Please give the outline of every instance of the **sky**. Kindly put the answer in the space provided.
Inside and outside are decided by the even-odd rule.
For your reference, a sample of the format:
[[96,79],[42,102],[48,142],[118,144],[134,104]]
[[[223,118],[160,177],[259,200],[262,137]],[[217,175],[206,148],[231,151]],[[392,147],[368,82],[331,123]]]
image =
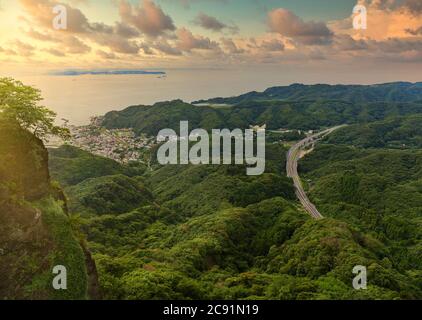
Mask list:
[[[46,72],[50,70],[124,68],[151,69],[192,68],[209,69],[255,69],[294,70],[296,66],[298,71],[308,67],[315,73],[323,73],[327,70],[373,70],[401,74],[401,80],[418,81],[422,68],[422,0],[174,0],[65,0],[58,2],[51,0],[0,0],[0,76],[11,72],[30,73]],[[362,30],[353,29],[354,14],[353,9],[358,3],[367,9],[367,28]],[[66,30],[57,30],[52,26],[56,15],[52,9],[59,4],[63,4],[67,15]],[[331,72],[332,81],[336,80],[335,72]]]

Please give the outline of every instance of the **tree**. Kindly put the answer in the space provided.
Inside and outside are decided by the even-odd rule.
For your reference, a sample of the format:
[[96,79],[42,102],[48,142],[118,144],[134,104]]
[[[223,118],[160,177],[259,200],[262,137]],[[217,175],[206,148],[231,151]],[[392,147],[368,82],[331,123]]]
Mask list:
[[56,113],[39,104],[42,99],[40,90],[23,84],[22,82],[9,78],[0,78],[0,116],[6,120],[17,122],[22,129],[29,131],[39,138],[44,139],[51,135],[60,137],[64,139],[68,139],[70,135],[69,129],[54,125]]

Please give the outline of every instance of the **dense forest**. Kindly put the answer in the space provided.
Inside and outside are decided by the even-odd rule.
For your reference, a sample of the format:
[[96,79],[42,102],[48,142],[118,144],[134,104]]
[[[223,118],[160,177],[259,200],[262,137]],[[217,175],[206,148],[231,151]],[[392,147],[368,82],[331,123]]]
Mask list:
[[338,144],[347,144],[357,146],[363,148],[390,148],[399,149],[416,148],[414,149],[422,148],[422,128],[420,124],[422,123],[422,116],[417,114],[416,115],[412,115],[396,117],[391,117],[385,120],[372,122],[364,124],[358,124],[350,126],[346,129],[340,130],[327,138],[329,143]]
[[[232,98],[205,101],[200,101],[201,105],[191,104],[178,100],[158,103],[151,106],[132,106],[122,111],[116,111],[106,114],[102,124],[108,128],[123,128],[132,127],[138,134],[143,133],[155,136],[163,128],[179,129],[179,120],[188,120],[193,128],[203,128],[209,130],[213,128],[247,128],[251,125],[261,125],[265,123],[269,130],[286,129],[307,130],[333,126],[341,124],[363,124],[395,117],[422,113],[422,84],[393,83],[384,85],[372,86],[337,86],[319,85],[313,86],[295,85],[288,87],[278,87],[269,89],[263,93],[252,93]],[[214,103],[223,103],[223,107]]]
[[[64,191],[82,203],[73,207],[82,232],[86,238],[97,264],[102,291],[107,299],[318,299],[415,298],[422,296],[416,278],[418,267],[401,260],[402,265],[395,265],[401,254],[391,252],[390,243],[369,229],[337,217],[314,221],[306,215],[296,202],[292,186],[285,175],[283,158],[287,150],[279,144],[267,147],[269,165],[266,173],[258,177],[246,177],[242,168],[232,166],[164,166],[135,177],[123,165],[116,176],[116,168],[110,168],[109,175],[93,177],[78,183],[68,184]],[[97,159],[100,165],[104,160],[66,146],[51,152],[50,163],[61,163],[61,170],[52,170],[53,178],[64,181],[61,172],[74,169],[75,155],[80,163]],[[355,291],[351,285],[353,265],[367,265],[372,280],[368,291]],[[136,198],[126,201],[127,212],[122,213],[120,206],[113,206],[122,200],[115,191],[127,185],[141,189],[144,203],[140,204]],[[87,185],[92,186],[89,197],[84,196]],[[405,259],[417,259],[410,254]],[[109,205],[105,214],[104,203]]]
[[295,101],[330,100],[341,100],[359,104],[371,102],[408,102],[421,101],[422,97],[421,90],[422,86],[422,82],[415,83],[403,82],[395,82],[390,83],[371,85],[335,85],[319,84],[315,85],[293,84],[289,86],[273,87],[268,89],[263,92],[250,92],[237,97],[223,98],[215,98],[194,102],[197,103],[232,104],[238,104],[242,102],[262,100],[280,100]]
[[[309,86],[299,85],[271,88],[262,93],[252,93],[228,99],[217,98],[195,105],[177,101],[159,103],[152,106],[134,106],[119,112],[111,112],[105,116],[104,125],[109,128],[132,127],[139,133],[156,134],[159,128],[172,128],[177,131],[180,120],[189,120],[192,127],[213,128],[246,128],[254,124],[266,124],[269,129],[316,129],[341,124],[350,124],[329,137],[301,162],[299,168],[310,196],[326,218],[320,221],[313,221],[296,202],[291,181],[286,178],[285,165],[287,148],[280,141],[281,137],[268,132],[267,172],[259,177],[245,177],[242,168],[235,166],[156,166],[137,177],[121,168],[119,177],[128,181],[117,181],[113,169],[106,178],[102,176],[66,187],[69,195],[75,195],[79,202],[84,202],[87,187],[105,183],[108,190],[118,190],[122,184],[136,181],[150,202],[124,213],[110,209],[107,215],[94,199],[113,199],[115,195],[106,196],[98,185],[89,198],[93,201],[83,210],[80,204],[74,208],[81,214],[81,227],[97,261],[103,292],[107,298],[144,299],[159,298],[212,299],[413,299],[422,297],[421,258],[421,222],[422,196],[420,187],[422,155],[418,150],[420,143],[421,84],[396,83],[373,86]],[[369,290],[357,291],[351,287],[353,265],[368,266]],[[74,152],[63,148],[52,153],[51,165],[67,162],[62,158],[56,159],[55,153]],[[61,181],[61,173],[57,171],[56,178]],[[301,139],[297,133],[290,138]],[[136,199],[130,202],[136,207]]]
[[[374,86],[296,86],[267,89],[263,94],[253,93],[239,97],[234,101],[212,101],[231,104],[223,107],[188,104],[180,101],[158,103],[152,106],[136,106],[106,115],[103,124],[110,128],[133,127],[137,133],[153,135],[163,128],[178,128],[180,120],[189,120],[192,127],[215,128],[246,128],[251,125],[266,123],[270,129],[319,129],[338,124],[349,124],[326,138],[299,163],[299,171],[307,192],[325,218],[313,221],[296,198],[292,180],[286,177],[286,155],[292,140],[304,138],[297,130],[285,137],[268,131],[265,174],[258,176],[247,176],[242,165],[159,165],[154,159],[155,148],[151,149],[152,164],[134,162],[124,165],[67,145],[46,151],[40,138],[6,121],[0,122],[0,270],[0,298],[134,299],[422,299],[422,157],[420,124],[422,107],[420,84],[397,83]],[[72,288],[63,295],[47,288],[51,280],[50,267],[58,262],[71,266]],[[357,265],[367,266],[368,290],[354,290],[352,269]],[[15,273],[10,277],[4,277],[11,267]]]
[[[133,168],[121,166],[120,171],[115,167],[80,182],[66,183],[65,192],[83,204],[74,206],[75,213],[79,213],[77,220],[97,263],[102,291],[106,298],[115,299],[327,299],[412,299],[421,297],[420,258],[420,214],[417,205],[410,204],[406,212],[391,212],[398,209],[393,190],[390,199],[395,206],[381,214],[375,210],[386,205],[376,205],[377,199],[383,199],[382,190],[373,188],[387,178],[379,167],[369,169],[379,172],[365,190],[346,189],[352,182],[344,181],[343,172],[334,165],[331,170],[339,176],[330,187],[318,181],[321,185],[310,185],[311,195],[327,217],[320,221],[314,221],[304,213],[295,199],[291,183],[285,176],[284,170],[286,149],[280,144],[270,144],[267,149],[267,172],[259,177],[246,177],[243,169],[236,166],[156,166],[153,171],[133,172]],[[357,150],[351,147],[323,145],[303,162],[302,169],[310,179],[318,174],[319,167],[326,164],[328,168],[342,160],[347,163],[350,156],[365,164],[373,151]],[[75,169],[75,163],[103,163],[104,159],[93,156],[70,147],[51,150],[51,165],[60,163],[60,170],[52,170],[53,176],[59,181],[64,179],[62,172]],[[139,206],[137,198],[126,202],[133,207],[123,214],[119,206],[112,208],[120,199],[115,193],[129,181],[134,182],[143,192],[145,202]],[[353,265],[368,265],[370,284],[367,291],[355,291],[351,285]],[[374,193],[373,203],[367,205],[360,199],[354,199],[349,206],[333,197],[343,195],[352,198],[360,194],[368,197]],[[89,198],[84,193],[87,184],[93,186]],[[408,168],[401,175],[403,179],[412,177]],[[107,201],[110,205],[106,215],[102,207]],[[393,179],[390,183],[393,188],[400,181]],[[395,156],[394,152],[386,161],[390,163]],[[322,172],[321,179],[329,175]],[[372,160],[375,167],[378,160]],[[358,202],[361,207],[353,207]]]

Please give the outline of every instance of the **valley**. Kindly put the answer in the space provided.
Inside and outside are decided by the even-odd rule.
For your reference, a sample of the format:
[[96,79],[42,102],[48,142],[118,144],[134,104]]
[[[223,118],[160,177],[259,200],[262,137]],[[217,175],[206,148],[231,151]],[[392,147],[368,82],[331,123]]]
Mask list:
[[[405,155],[418,151],[413,149],[398,151],[383,148],[377,151],[360,147],[353,139],[363,139],[367,125],[382,133],[381,126],[392,126],[392,119],[405,123],[418,116],[420,105],[416,102],[379,104],[354,104],[328,101],[318,103],[318,113],[306,112],[306,119],[289,125],[292,117],[297,118],[304,108],[316,109],[316,102],[277,101],[251,101],[233,105],[230,109],[209,109],[205,106],[198,107],[177,101],[159,103],[152,106],[133,107],[106,115],[102,124],[109,128],[132,128],[137,134],[154,133],[156,128],[164,125],[177,131],[180,120],[188,119],[190,124],[210,128],[215,125],[233,128],[235,124],[245,128],[258,123],[267,123],[269,141],[266,147],[266,170],[262,176],[246,177],[242,166],[182,165],[161,165],[153,159],[150,170],[140,167],[99,172],[86,180],[78,179],[65,187],[65,191],[73,202],[70,209],[80,214],[85,222],[82,227],[99,268],[99,277],[106,298],[152,299],[159,298],[254,299],[412,299],[420,295],[420,264],[418,259],[420,246],[419,201],[408,202],[407,209],[400,209],[391,202],[380,204],[380,198],[387,189],[395,195],[403,186],[396,179],[386,184],[387,176],[372,164],[371,157],[379,157],[396,168],[404,179]],[[64,175],[72,168],[78,177],[87,160],[93,164],[101,158],[81,154],[74,158],[76,150],[60,148],[52,153],[50,161],[53,176],[62,183],[69,180]],[[118,207],[103,208],[103,202],[120,203],[119,189],[126,190],[128,181],[137,182],[143,193],[149,195],[140,207],[135,196],[124,214]],[[352,269],[355,264],[367,265],[370,279],[368,290],[356,291],[351,287]],[[299,151],[315,140],[314,150],[298,163]],[[400,136],[404,144],[406,140],[418,141],[418,131],[404,131]],[[415,186],[409,183],[414,199],[422,199]],[[343,109],[348,118],[330,112],[341,110],[345,104],[351,109]],[[323,126],[309,126],[310,122],[333,125],[326,131]],[[303,139],[299,131],[317,131]],[[400,110],[404,116],[390,115],[388,110]],[[306,193],[300,188],[300,179],[306,180]],[[416,154],[407,165],[415,169]],[[354,165],[361,161],[369,161],[365,167]],[[242,115],[235,123],[231,118],[234,114]],[[114,175],[119,172],[126,177],[117,179]],[[397,151],[405,153],[395,160]],[[284,118],[277,118],[278,113],[284,114]],[[356,110],[362,110],[365,118]],[[293,145],[291,150],[284,145]]]
[[293,182],[296,190],[296,194],[305,209],[313,218],[318,219],[322,219],[323,217],[321,213],[317,209],[313,203],[311,203],[303,188],[302,183],[297,170],[298,164],[299,159],[306,155],[313,150],[306,151],[304,150],[310,147],[313,149],[317,141],[333,132],[338,129],[345,126],[337,126],[312,135],[307,137],[296,144],[289,150],[287,157],[287,176],[293,179]]
[[[143,157],[149,161],[122,161],[96,151],[69,144],[49,149],[42,168],[26,170],[18,177],[9,176],[11,162],[9,157],[19,151],[12,146],[27,142],[7,126],[11,144],[0,147],[0,200],[3,231],[0,243],[2,258],[1,269],[20,262],[13,250],[18,242],[12,237],[16,223],[8,213],[25,211],[31,226],[36,216],[40,230],[50,230],[49,247],[29,236],[35,256],[25,257],[36,264],[43,263],[38,258],[53,252],[55,261],[71,265],[79,282],[69,284],[80,289],[63,298],[95,298],[134,300],[165,299],[267,299],[271,300],[370,299],[418,299],[422,297],[421,220],[422,196],[420,187],[422,158],[419,144],[422,134],[417,130],[422,107],[416,94],[414,101],[398,102],[302,101],[259,100],[242,101],[229,108],[210,109],[191,105],[177,100],[148,106],[133,107],[105,115],[95,130],[107,132],[123,132],[127,139],[136,139],[155,134],[163,127],[176,129],[180,122],[187,119],[192,126],[242,128],[266,123],[268,140],[265,149],[265,173],[257,176],[245,176],[245,165],[161,165],[156,159],[157,146],[145,148]],[[42,289],[48,277],[31,269],[21,270],[29,280],[9,293],[8,297],[51,297],[54,293]],[[353,267],[361,264],[368,269],[368,290],[355,290],[352,285]],[[34,176],[32,172],[45,173],[37,189],[28,186]],[[12,187],[16,183],[30,193],[24,198]],[[299,161],[299,157],[309,144],[313,150]],[[32,163],[31,152],[24,155],[25,163]],[[41,287],[31,286],[31,279],[44,279],[37,282]],[[311,131],[310,136],[304,137],[302,133]]]

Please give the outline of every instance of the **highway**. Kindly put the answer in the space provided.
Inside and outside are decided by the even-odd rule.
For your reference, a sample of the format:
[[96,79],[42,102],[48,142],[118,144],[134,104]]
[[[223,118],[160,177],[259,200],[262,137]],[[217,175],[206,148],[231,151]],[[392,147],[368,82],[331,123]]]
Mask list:
[[300,177],[298,173],[298,162],[301,157],[305,154],[305,148],[311,145],[313,145],[319,140],[325,136],[342,127],[345,125],[341,125],[325,130],[313,135],[309,136],[303,140],[294,145],[289,151],[287,155],[287,165],[286,169],[287,173],[287,176],[293,179],[294,184],[297,196],[306,211],[315,219],[322,219],[323,216],[309,199],[304,191]]

